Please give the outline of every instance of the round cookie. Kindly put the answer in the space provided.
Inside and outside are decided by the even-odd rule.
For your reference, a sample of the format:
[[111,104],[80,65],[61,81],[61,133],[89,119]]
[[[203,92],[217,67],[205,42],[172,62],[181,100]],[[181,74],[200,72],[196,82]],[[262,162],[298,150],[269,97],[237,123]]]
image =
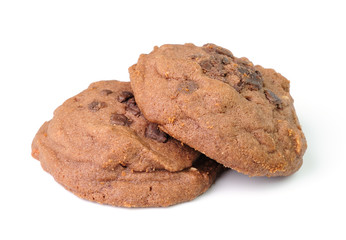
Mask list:
[[217,175],[222,169],[221,165],[205,157],[199,157],[200,153],[195,151],[159,130],[156,124],[151,123],[146,120],[138,109],[129,82],[101,81],[90,85],[88,89],[69,99],[61,106],[56,109],[52,120],[43,124],[33,140],[32,149],[32,156],[39,160],[44,170],[48,172],[61,184],[66,188],[82,198],[110,205],[129,207],[148,207],[167,206],[191,200],[206,191],[214,181]]
[[271,69],[265,69],[260,66],[254,66],[247,58],[237,58],[228,50],[212,44],[207,44],[202,47],[198,47],[192,44],[183,45],[165,45],[156,48],[149,54],[143,54],[139,57],[138,63],[129,68],[132,89],[139,107],[148,120],[159,124],[160,129],[193,148],[224,165],[245,174],[252,176],[284,176],[292,174],[299,169],[302,163],[302,158],[307,146],[305,138],[295,112],[292,98],[289,93],[289,81],[278,73]]

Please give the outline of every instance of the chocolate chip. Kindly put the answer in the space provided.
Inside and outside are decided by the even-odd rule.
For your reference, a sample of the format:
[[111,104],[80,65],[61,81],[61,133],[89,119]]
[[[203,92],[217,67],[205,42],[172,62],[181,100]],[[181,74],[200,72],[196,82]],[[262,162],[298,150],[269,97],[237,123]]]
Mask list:
[[239,58],[235,60],[236,63],[241,66],[247,67],[251,67],[253,66],[252,64],[247,58],[243,57],[241,58]]
[[211,70],[213,66],[209,60],[204,60],[200,62],[199,63],[199,64],[204,72],[207,71]]
[[219,47],[217,46],[215,50],[217,53],[228,56],[229,57],[233,58],[233,56],[232,52],[228,50],[221,47]]
[[[236,91],[241,92],[242,89],[259,90],[263,88],[263,80],[260,72],[255,69],[251,63],[246,59],[235,59],[232,53],[228,50],[213,44],[207,44],[203,46],[204,50],[210,54],[208,59],[203,60],[199,62],[204,74],[211,78],[219,80],[231,85]],[[238,71],[234,71],[233,67],[225,66],[232,62],[235,62],[239,66]],[[240,80],[236,83],[231,79],[232,75],[237,75]]]
[[94,100],[96,101],[94,101],[89,104],[88,105],[88,109],[93,112],[95,112],[101,109],[102,108],[106,107],[106,103],[105,102],[101,102]]
[[168,135],[160,130],[158,127],[158,125],[154,123],[149,123],[145,131],[145,136],[152,139],[157,141],[163,143],[167,142],[168,139]]
[[197,83],[191,80],[188,80],[184,81],[178,84],[178,86],[177,91],[182,93],[189,94],[190,94],[197,90],[199,87]]
[[245,77],[244,83],[248,85],[249,85],[250,89],[253,90],[259,90],[263,87],[263,83],[262,79],[257,77],[253,77],[251,74],[250,77],[246,78]]
[[238,70],[241,74],[241,80],[242,78],[241,84],[246,84],[252,90],[260,90],[263,86],[263,80],[260,72],[256,70],[253,70],[249,68],[240,67]]
[[226,65],[230,63],[229,59],[227,57],[223,57],[221,61],[222,61],[222,63]]
[[221,81],[225,81],[224,77],[226,77],[227,73],[224,66],[223,59],[224,58],[227,59],[226,62],[228,61],[227,57],[225,57],[217,55],[214,54],[209,57],[209,59],[201,60],[203,61],[199,62],[200,65],[203,71],[207,76],[211,78],[220,80]]
[[122,103],[125,102],[131,98],[133,98],[134,97],[132,92],[127,91],[123,91],[123,93],[122,91],[118,97],[118,101]]
[[239,67],[238,70],[241,74],[249,74],[249,70],[245,68]]
[[202,47],[206,50],[210,52],[215,52],[219,54],[225,55],[232,58],[234,57],[231,51],[228,50],[224,48],[218,46],[214,44],[206,44]]
[[103,89],[105,90],[100,91],[100,93],[102,96],[106,96],[114,92],[108,89]]
[[136,103],[134,97],[133,93],[128,91],[122,91],[118,97],[118,101],[122,103],[126,103],[126,111],[130,112],[131,113],[136,116],[138,116],[142,113],[141,112]]
[[275,104],[278,109],[282,109],[282,102],[280,98],[270,90],[269,89],[265,89],[264,92],[266,97],[269,101],[270,102],[273,104]]
[[130,126],[129,125],[133,122],[125,116],[126,115],[113,113],[112,115],[111,113],[110,122],[113,125]]
[[133,115],[138,116],[142,113],[141,112],[139,108],[136,103],[134,98],[131,98],[127,100],[126,105],[126,111],[128,111],[133,114]]
[[224,65],[223,67],[224,63],[223,65],[222,60],[223,57],[216,55],[214,55],[210,57],[210,61],[213,67],[214,67],[219,71],[225,70],[224,69]]

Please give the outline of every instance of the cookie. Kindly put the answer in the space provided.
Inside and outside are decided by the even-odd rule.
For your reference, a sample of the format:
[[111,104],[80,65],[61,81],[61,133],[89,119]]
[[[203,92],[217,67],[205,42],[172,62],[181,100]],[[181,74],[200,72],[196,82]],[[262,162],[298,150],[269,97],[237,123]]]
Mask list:
[[129,82],[101,81],[90,85],[88,89],[69,99],[61,106],[56,109],[52,120],[43,124],[33,140],[32,147],[32,156],[39,160],[44,170],[48,172],[64,187],[82,198],[101,203],[126,207],[150,207],[167,206],[191,200],[206,191],[211,185],[222,168],[219,164],[202,156],[197,152],[161,131],[156,124],[148,122],[143,116],[136,103]]
[[228,50],[213,44],[207,44],[202,47],[198,47],[192,44],[183,45],[165,45],[156,48],[149,54],[142,54],[135,65],[129,68],[131,83],[138,105],[145,117],[150,121],[159,124],[160,129],[227,167],[250,176],[287,176],[298,170],[302,164],[302,158],[307,146],[305,138],[295,112],[292,98],[289,92],[289,80],[273,70],[255,66],[247,58],[237,58]]

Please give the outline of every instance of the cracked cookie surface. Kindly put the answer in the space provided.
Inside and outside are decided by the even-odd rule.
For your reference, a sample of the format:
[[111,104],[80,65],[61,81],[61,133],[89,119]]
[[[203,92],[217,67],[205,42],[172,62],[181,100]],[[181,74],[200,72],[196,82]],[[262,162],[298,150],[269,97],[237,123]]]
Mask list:
[[165,45],[156,48],[149,54],[142,54],[137,63],[129,69],[132,87],[139,107],[146,118],[150,121],[157,123],[163,131],[222,164],[250,176],[284,176],[292,174],[299,169],[302,163],[302,157],[306,149],[306,141],[294,109],[293,100],[289,93],[289,81],[278,73],[271,69],[265,69],[260,66],[254,66],[247,58],[237,58],[228,50],[213,44],[207,44],[202,47],[198,47],[192,44],[183,45]]
[[32,145],[32,155],[41,162],[42,167],[67,189],[83,198],[105,204],[128,207],[143,207],[166,206],[190,200],[201,194],[209,188],[222,168],[220,165],[197,152],[161,131],[156,123],[151,123],[144,118],[136,103],[129,82],[101,81],[90,85],[88,89],[69,99],[61,106],[55,110],[53,119],[48,122],[44,123],[36,135]]

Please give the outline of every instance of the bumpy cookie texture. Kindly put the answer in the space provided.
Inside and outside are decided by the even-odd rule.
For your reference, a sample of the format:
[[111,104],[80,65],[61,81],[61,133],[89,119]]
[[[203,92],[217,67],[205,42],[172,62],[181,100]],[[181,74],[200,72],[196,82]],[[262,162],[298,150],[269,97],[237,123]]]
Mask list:
[[156,48],[149,54],[141,54],[138,63],[129,68],[132,87],[139,107],[146,118],[151,121],[159,124],[160,129],[213,159],[226,166],[251,176],[284,176],[292,174],[300,168],[307,145],[293,106],[293,100],[289,93],[289,81],[278,73],[271,69],[265,69],[260,66],[254,66],[247,58],[237,58],[228,50],[212,44],[207,44],[202,47],[198,47],[192,44],[183,45],[165,45]]
[[200,154],[161,131],[156,124],[148,122],[143,116],[136,103],[129,82],[101,81],[90,85],[88,89],[69,99],[61,106],[55,110],[53,119],[43,124],[34,139],[32,146],[32,155],[41,162],[43,169],[52,174],[55,179],[66,188],[82,198],[110,205],[129,207],[147,207],[166,206],[191,200],[206,191],[214,181],[217,174],[223,168],[215,162],[204,157],[199,159]]

